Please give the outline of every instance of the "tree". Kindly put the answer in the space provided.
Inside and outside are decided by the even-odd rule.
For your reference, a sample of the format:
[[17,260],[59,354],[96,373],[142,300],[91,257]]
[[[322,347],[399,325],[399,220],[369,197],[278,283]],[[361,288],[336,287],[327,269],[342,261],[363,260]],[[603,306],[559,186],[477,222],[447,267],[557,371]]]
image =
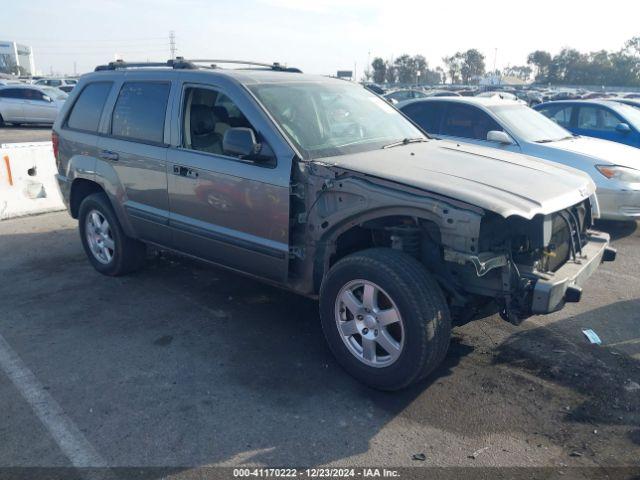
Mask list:
[[452,84],[458,83],[460,76],[462,65],[462,59],[460,54],[457,53],[453,55],[442,59],[447,68],[447,72],[451,83]]
[[395,67],[391,64],[389,62],[385,62],[385,82],[389,84],[393,84],[396,83],[397,77],[397,72]]
[[640,56],[640,36],[636,36],[626,42],[623,50],[626,52],[632,54],[630,55]]
[[518,78],[524,81],[528,81],[531,77],[532,69],[531,67],[524,65],[526,66],[512,66],[505,68],[503,72],[505,76],[513,76]]
[[476,84],[485,72],[485,56],[476,49],[470,49],[465,52],[460,54],[455,54],[461,56],[462,62],[460,73],[464,84],[469,84],[471,80]]
[[387,65],[385,61],[379,57],[375,57],[371,65],[373,69],[373,81],[376,83],[381,84],[385,82],[386,76],[386,69]]
[[415,63],[413,58],[407,54],[403,54],[395,59],[394,66],[397,72],[397,81],[402,84],[406,84],[414,82],[416,76],[416,72]]
[[529,54],[527,60],[527,64],[535,66],[536,70],[535,76],[535,80],[539,82],[543,82],[547,81],[549,72],[549,67],[552,61],[552,57],[550,53],[541,50],[537,50]]

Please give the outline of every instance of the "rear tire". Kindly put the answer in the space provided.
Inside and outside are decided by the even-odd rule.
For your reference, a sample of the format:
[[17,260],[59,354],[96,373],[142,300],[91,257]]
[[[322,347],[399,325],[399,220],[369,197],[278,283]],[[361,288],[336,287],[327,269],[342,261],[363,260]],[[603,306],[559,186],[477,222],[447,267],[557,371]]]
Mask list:
[[126,236],[117,218],[105,193],[97,193],[87,196],[82,202],[79,209],[79,230],[82,244],[90,262],[96,270],[105,275],[112,276],[123,275],[135,271],[143,266],[146,255],[146,247],[144,243]]
[[374,388],[384,390],[399,390],[429,375],[442,361],[446,355],[451,336],[451,322],[449,309],[440,287],[422,264],[412,257],[400,251],[382,248],[377,248],[355,253],[340,260],[330,269],[322,284],[320,294],[320,313],[323,330],[329,346],[338,361],[347,372],[362,382]]

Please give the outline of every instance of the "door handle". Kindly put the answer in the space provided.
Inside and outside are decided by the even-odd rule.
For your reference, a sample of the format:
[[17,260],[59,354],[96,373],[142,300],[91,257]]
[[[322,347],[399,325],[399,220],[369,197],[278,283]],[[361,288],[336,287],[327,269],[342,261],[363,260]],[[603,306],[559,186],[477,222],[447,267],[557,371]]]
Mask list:
[[118,153],[106,150],[102,150],[100,153],[100,157],[106,160],[116,161],[120,158],[119,157]]
[[199,175],[197,171],[191,168],[179,165],[174,165],[173,168],[173,173],[176,175],[188,178],[198,178]]

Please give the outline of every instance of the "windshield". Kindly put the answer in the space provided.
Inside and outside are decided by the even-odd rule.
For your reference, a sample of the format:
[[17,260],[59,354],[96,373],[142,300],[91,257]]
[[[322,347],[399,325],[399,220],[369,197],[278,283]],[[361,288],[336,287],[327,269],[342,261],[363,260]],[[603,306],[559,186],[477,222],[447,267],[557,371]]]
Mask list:
[[628,123],[637,130],[640,130],[640,109],[629,105],[624,104],[620,104],[615,107],[615,111],[624,117],[624,121]]
[[533,142],[549,142],[561,140],[572,137],[572,134],[542,114],[524,105],[509,105],[507,106],[497,106],[491,107],[492,112],[496,115],[504,126],[515,135],[526,141]]
[[68,96],[68,94],[56,88],[50,87],[42,87],[42,90],[50,97],[54,100],[65,100]]
[[249,88],[272,116],[304,157],[310,159],[362,152],[381,148],[388,144],[408,139],[427,138],[396,110],[381,98],[361,87],[344,82],[308,83],[251,84]]

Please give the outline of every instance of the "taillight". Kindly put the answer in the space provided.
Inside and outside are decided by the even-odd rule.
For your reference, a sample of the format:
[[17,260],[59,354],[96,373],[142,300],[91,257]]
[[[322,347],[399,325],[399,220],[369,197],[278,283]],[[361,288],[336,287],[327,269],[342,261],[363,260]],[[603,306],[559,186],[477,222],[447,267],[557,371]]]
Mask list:
[[53,131],[52,132],[51,136],[52,140],[52,144],[54,157],[55,158],[56,164],[58,171],[60,170],[59,153],[59,138],[57,133]]

